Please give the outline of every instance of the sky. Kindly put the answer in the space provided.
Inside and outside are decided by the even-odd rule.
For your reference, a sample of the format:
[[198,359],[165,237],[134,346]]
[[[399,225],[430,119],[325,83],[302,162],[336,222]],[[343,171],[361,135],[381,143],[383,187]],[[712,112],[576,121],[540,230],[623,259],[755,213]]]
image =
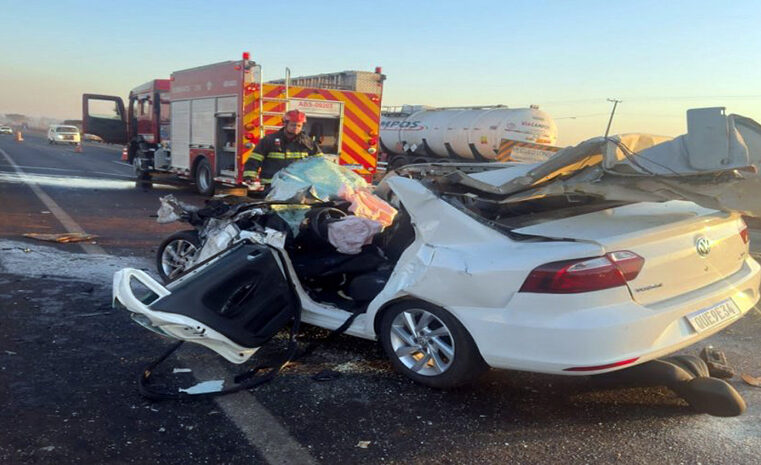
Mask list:
[[261,65],[266,79],[282,78],[287,65],[295,76],[347,70],[371,70],[380,65],[387,76],[382,105],[422,104],[431,106],[504,105],[521,108],[534,103],[553,117],[558,125],[558,145],[569,145],[604,133],[612,106],[608,99],[620,99],[610,133],[643,132],[672,136],[686,132],[685,111],[690,108],[714,106],[761,121],[761,10],[755,1],[511,1],[313,1],[263,2],[255,0],[203,1],[21,1],[0,0],[0,112],[77,119],[81,118],[81,93],[98,93],[126,97],[130,89],[154,78],[167,78],[172,71],[238,58],[246,50]]

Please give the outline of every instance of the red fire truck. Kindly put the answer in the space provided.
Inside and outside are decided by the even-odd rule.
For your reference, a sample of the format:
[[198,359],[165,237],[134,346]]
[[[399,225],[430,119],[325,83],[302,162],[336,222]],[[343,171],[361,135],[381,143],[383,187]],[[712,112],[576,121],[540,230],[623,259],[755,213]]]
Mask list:
[[174,72],[169,80],[154,80],[131,90],[126,110],[121,97],[90,94],[83,94],[83,132],[100,136],[107,142],[125,144],[125,157],[134,167],[138,177],[147,177],[154,173],[171,173],[195,182],[198,191],[208,195],[213,193],[216,185],[242,185],[243,165],[260,139],[281,127],[284,112],[297,108],[308,115],[304,131],[318,143],[326,157],[349,167],[370,180],[376,171],[382,88],[385,77],[377,67],[374,72],[350,71],[291,78],[288,69],[284,80],[263,82],[262,66],[252,61],[245,52],[242,60],[225,62]]

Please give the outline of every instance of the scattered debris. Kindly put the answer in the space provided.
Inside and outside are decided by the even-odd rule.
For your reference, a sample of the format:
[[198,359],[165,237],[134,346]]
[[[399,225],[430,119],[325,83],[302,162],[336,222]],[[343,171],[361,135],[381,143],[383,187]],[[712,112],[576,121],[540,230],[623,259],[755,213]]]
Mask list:
[[42,447],[38,450],[49,452],[52,452],[55,448],[55,446],[44,446],[46,447]]
[[356,447],[367,449],[371,443],[371,441],[359,441],[356,445]]
[[699,355],[701,359],[706,362],[710,375],[717,378],[728,379],[733,377],[735,373],[729,364],[725,355],[724,352],[710,345],[703,348]]
[[223,388],[224,380],[212,380],[199,383],[186,389],[179,388],[179,392],[184,392],[190,394],[196,394],[221,391]]
[[748,384],[757,387],[761,387],[761,377],[755,377],[745,373],[741,373],[741,378]]
[[17,353],[13,351],[7,350],[3,351],[8,355],[16,355]]
[[22,236],[44,241],[64,243],[87,241],[94,239],[99,236],[83,233],[71,233],[55,234],[33,233],[26,233]]
[[188,373],[193,371],[189,368],[174,368],[173,370],[173,374],[180,373]]

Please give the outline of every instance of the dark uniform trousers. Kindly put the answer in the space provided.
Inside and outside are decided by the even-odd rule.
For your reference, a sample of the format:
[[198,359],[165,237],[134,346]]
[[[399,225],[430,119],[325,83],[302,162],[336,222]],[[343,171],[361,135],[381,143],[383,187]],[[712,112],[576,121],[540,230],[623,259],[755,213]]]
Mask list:
[[311,156],[318,156],[322,154],[318,145],[302,132],[292,139],[287,139],[283,128],[276,132],[268,135],[261,139],[244,165],[243,178],[256,178],[259,170],[258,176],[260,181],[265,184],[269,184],[276,173],[293,162]]

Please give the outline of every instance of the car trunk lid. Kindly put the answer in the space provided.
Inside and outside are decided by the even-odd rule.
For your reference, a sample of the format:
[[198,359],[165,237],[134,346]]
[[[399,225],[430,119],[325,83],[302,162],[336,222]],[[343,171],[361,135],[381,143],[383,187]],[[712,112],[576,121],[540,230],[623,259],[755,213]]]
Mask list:
[[561,239],[569,239],[600,244],[607,252],[626,250],[636,253],[645,259],[644,266],[636,278],[627,283],[634,300],[644,305],[665,300],[714,283],[738,271],[748,255],[748,245],[739,233],[745,226],[739,215],[720,212],[704,208],[690,202],[672,201],[663,203],[638,203],[567,218],[553,220],[513,230],[518,233]]

